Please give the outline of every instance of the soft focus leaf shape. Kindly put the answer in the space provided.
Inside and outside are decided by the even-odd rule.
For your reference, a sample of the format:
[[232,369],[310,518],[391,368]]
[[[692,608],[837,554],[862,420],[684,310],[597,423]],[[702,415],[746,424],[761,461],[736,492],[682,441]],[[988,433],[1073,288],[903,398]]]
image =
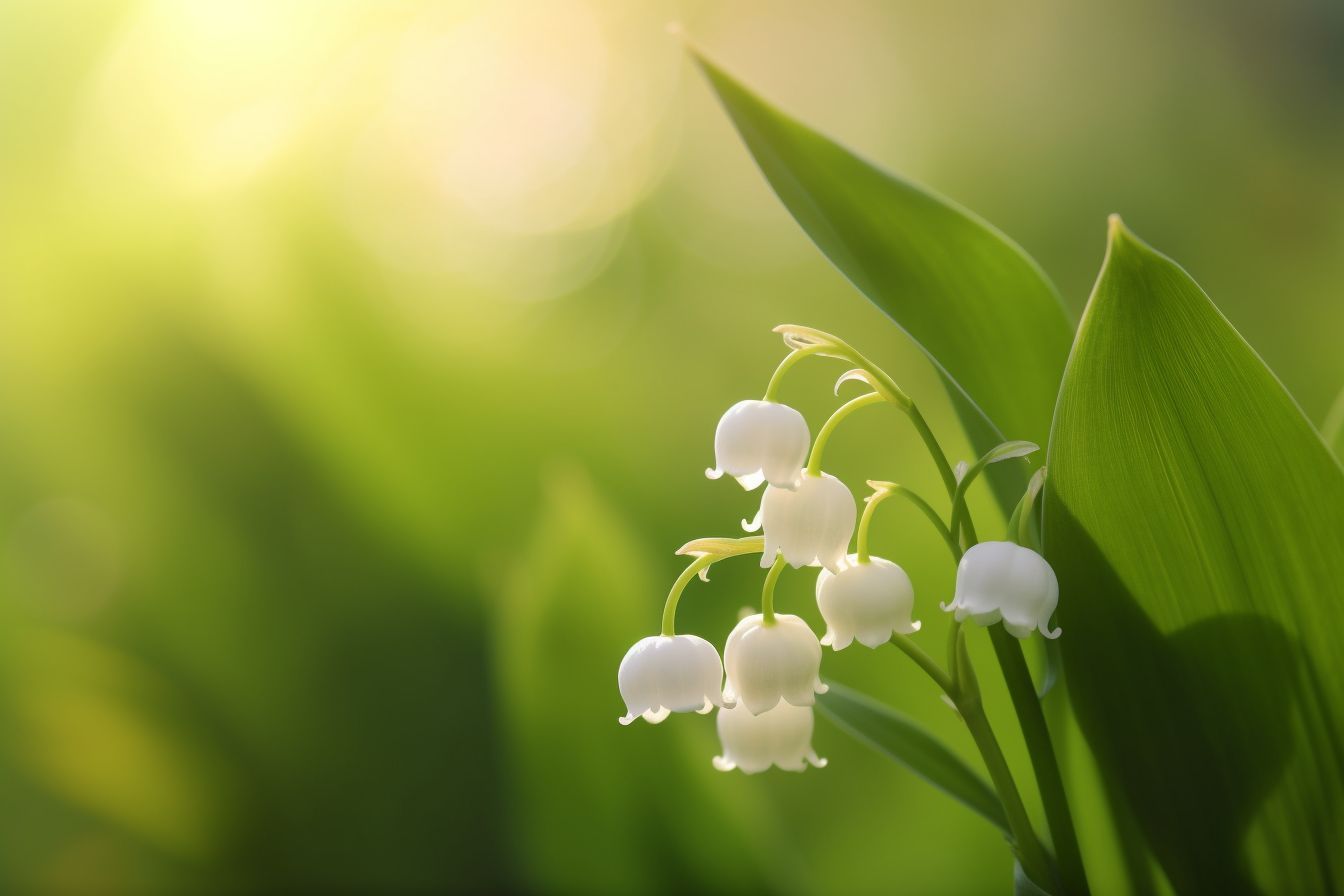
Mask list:
[[913,720],[859,692],[829,681],[829,692],[818,697],[818,709],[848,733],[908,767],[918,775],[975,811],[1007,833],[1007,823],[999,800],[987,781],[936,738]]
[[0,752],[53,797],[131,834],[154,848],[187,861],[207,861],[239,805],[233,796],[239,785],[216,751],[186,733],[172,717],[171,707],[177,696],[168,682],[129,655],[85,637],[26,626],[7,631],[0,640],[0,678],[23,685],[5,688],[0,701]]
[[[866,296],[917,343],[943,375],[974,446],[980,454],[1009,437],[1045,444],[1059,382],[1069,350],[1071,328],[1056,290],[1032,258],[991,225],[953,203],[882,170],[771,106],[703,57],[696,58],[774,191],[821,251]],[[1020,493],[1029,465],[1012,464],[1009,478],[991,477],[1001,502],[1010,510]]]
[[[527,844],[516,871],[521,889],[584,893],[636,892],[655,867],[668,890],[698,892],[719,886],[731,892],[746,889],[759,871],[742,857],[761,853],[772,825],[756,801],[730,800],[710,762],[716,745],[712,718],[678,714],[658,725],[621,726],[615,721],[624,709],[616,683],[616,669],[627,646],[643,634],[657,631],[659,602],[666,590],[631,534],[631,528],[580,467],[564,465],[544,472],[544,500],[495,608],[498,712],[515,745],[509,766],[516,802],[510,814],[521,844]],[[573,859],[590,853],[594,842],[603,845],[601,868]],[[577,719],[584,719],[584,737],[559,736]],[[768,872],[786,875],[796,870],[789,861]],[[688,806],[693,806],[696,823],[686,823]],[[777,890],[782,879],[768,881]]]
[[1177,892],[1324,891],[1344,880],[1344,832],[1340,819],[1344,736],[1341,643],[1344,638],[1344,472],[1281,384],[1182,268],[1139,241],[1113,218],[1107,256],[1082,322],[1061,388],[1049,451],[1044,533],[1046,554],[1060,577],[1063,656],[1074,710],[1104,774],[1113,778]]

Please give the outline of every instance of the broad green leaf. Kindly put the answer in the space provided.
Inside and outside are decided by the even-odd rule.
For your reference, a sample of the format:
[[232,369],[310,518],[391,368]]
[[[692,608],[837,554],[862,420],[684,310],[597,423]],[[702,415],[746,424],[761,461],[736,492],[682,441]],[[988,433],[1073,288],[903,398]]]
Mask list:
[[1113,221],[1105,264],[1087,307],[1062,385],[1051,443],[1043,541],[1061,582],[1061,645],[1074,711],[1104,773],[1115,782],[1177,892],[1321,892],[1344,878],[1341,771],[1344,758],[1344,472],[1281,384],[1187,274]]
[[989,784],[954,753],[917,723],[891,708],[847,687],[829,681],[829,692],[818,697],[817,706],[825,715],[848,733],[908,767],[918,775],[975,811],[1007,833],[1007,824],[1001,804]]
[[[986,222],[949,201],[885,172],[769,105],[703,57],[696,58],[771,186],[803,229],[840,271],[915,341],[944,376],[976,450],[981,453],[1008,437],[1029,439],[1044,445],[1072,331],[1055,288],[1023,250]],[[1020,493],[1028,466],[1010,465],[1017,473],[995,484],[1000,499],[1009,510]]]

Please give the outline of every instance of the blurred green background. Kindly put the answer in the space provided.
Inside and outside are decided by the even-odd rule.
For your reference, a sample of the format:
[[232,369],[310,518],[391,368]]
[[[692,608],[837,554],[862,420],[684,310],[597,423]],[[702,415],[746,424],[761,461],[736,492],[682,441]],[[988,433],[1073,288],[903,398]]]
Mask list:
[[[1009,854],[990,825],[819,719],[814,743],[832,765],[803,775],[715,773],[713,721],[693,715],[622,729],[615,668],[630,643],[653,631],[684,540],[733,532],[758,497],[704,478],[717,416],[738,398],[757,397],[783,348],[768,328],[786,320],[836,331],[870,354],[916,397],[954,455],[968,452],[935,374],[914,348],[829,267],[778,205],[665,26],[676,20],[732,72],[819,129],[986,215],[1042,261],[1075,311],[1086,301],[1112,210],[1192,272],[1317,421],[1344,383],[1344,11],[1330,0],[1214,3],[768,2],[55,2],[7,0],[0,9],[0,890],[7,892],[373,891],[1005,893]],[[858,490],[865,478],[895,479],[937,495],[935,472],[898,414],[857,416],[834,440],[827,465]],[[897,654],[853,649],[826,657],[823,673],[900,705],[974,759],[970,741],[928,685]],[[930,643],[939,644],[952,572],[928,527],[895,505],[879,514],[873,547],[911,572]],[[719,643],[759,590],[760,570],[739,560],[687,591],[680,626]],[[1099,787],[1075,733],[1065,750],[1096,891],[1122,889]],[[783,396],[820,425],[838,369],[820,361],[790,377]],[[810,572],[783,576],[779,604],[817,623]],[[1001,692],[990,692],[991,714],[1010,733]],[[981,495],[981,533],[1001,525]]]

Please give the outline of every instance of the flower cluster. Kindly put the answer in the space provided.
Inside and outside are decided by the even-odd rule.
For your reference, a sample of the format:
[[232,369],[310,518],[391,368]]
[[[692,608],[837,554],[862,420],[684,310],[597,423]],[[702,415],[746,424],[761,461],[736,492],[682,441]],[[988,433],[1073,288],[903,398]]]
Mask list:
[[[916,419],[913,402],[878,368],[836,337],[803,327],[778,327],[791,351],[775,371],[763,399],[738,401],[721,417],[714,438],[715,466],[705,472],[712,480],[729,475],[750,492],[765,484],[756,518],[743,526],[760,537],[699,539],[677,552],[694,558],[668,594],[661,634],[644,638],[631,647],[619,666],[618,685],[627,708],[622,725],[641,717],[657,724],[673,712],[718,712],[717,727],[723,754],[713,760],[715,768],[756,773],[773,766],[794,771],[825,765],[812,748],[813,702],[828,689],[819,676],[823,645],[839,651],[856,642],[872,649],[919,631],[921,623],[912,619],[916,594],[910,578],[896,562],[869,554],[866,535],[875,509],[886,497],[901,493],[923,507],[959,560],[954,599],[942,606],[959,624],[966,620],[986,627],[999,622],[1018,639],[1037,631],[1051,639],[1061,632],[1048,626],[1059,595],[1053,571],[1039,553],[1011,542],[976,542],[964,505],[964,490],[986,464],[1036,449],[1029,443],[1005,443],[974,466],[960,465],[954,474],[938,448],[935,454],[954,501],[949,525],[926,502],[894,483],[873,482],[861,518],[851,489],[821,468],[824,446],[841,421],[859,407],[890,402]],[[760,552],[766,574],[759,613],[744,617],[726,638],[721,661],[716,647],[698,636],[675,633],[675,610],[683,589],[697,575],[706,580],[710,565],[728,557]],[[858,365],[839,379],[866,383],[871,391],[842,405],[820,429],[814,442],[803,414],[773,399],[782,377],[797,361],[809,356],[839,358]],[[774,612],[774,586],[784,566],[819,567],[815,600],[827,630],[820,639],[800,616]],[[857,529],[857,552],[849,552]]]

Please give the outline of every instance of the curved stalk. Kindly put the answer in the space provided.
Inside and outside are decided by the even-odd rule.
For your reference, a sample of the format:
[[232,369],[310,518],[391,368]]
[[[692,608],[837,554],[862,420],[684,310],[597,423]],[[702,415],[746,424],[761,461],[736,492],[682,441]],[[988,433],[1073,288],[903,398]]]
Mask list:
[[[906,413],[933,459],[950,498],[956,490],[956,478],[945,454],[929,426],[913,401],[886,372],[861,353],[834,335],[812,328],[786,324],[775,327],[774,332],[781,334],[787,346],[797,353],[816,354],[856,364],[872,378],[868,381],[875,390]],[[790,365],[794,362],[787,357],[784,362]],[[768,386],[767,397],[771,394]]]
[[893,634],[890,639],[891,643],[912,659],[939,687],[949,698],[954,700],[955,687],[951,679],[932,658],[919,647],[907,635]]
[[967,549],[979,541],[970,518],[969,510],[966,504],[966,494],[970,486],[990,462],[991,454],[986,454],[969,467],[956,486],[952,498],[952,510],[949,528],[953,535],[959,538],[964,535],[962,542]]
[[670,637],[675,635],[675,616],[680,597],[685,588],[693,578],[703,570],[707,569],[718,558],[713,555],[706,555],[697,558],[684,570],[674,583],[666,600],[662,618],[661,635]]
[[924,442],[928,451],[933,459],[950,498],[955,495],[957,487],[956,477],[947,459],[946,455],[917,407],[912,401],[906,412],[919,435]]
[[783,553],[778,553],[766,576],[762,592],[762,625],[771,626],[776,623],[774,608],[774,596],[775,586],[785,564]]
[[819,476],[821,472],[821,462],[825,448],[831,436],[840,423],[855,410],[875,404],[884,400],[879,393],[873,392],[848,401],[834,412],[820,430],[814,442],[806,471],[808,476]]
[[899,495],[907,499],[925,515],[948,547],[952,554],[954,563],[959,562],[962,552],[959,546],[935,509],[914,491],[905,486],[895,483],[869,480],[867,484],[876,491],[868,500],[859,524],[857,540],[857,551],[860,562],[868,562],[869,556],[867,549],[868,537],[868,525],[878,503],[892,495]]
[[821,350],[816,347],[794,349],[782,360],[773,373],[768,383],[762,401],[774,402],[785,374],[799,361],[803,358],[817,353]]
[[764,539],[758,535],[739,539],[714,537],[694,540],[684,545],[677,551],[677,555],[690,555],[695,558],[678,577],[669,591],[662,614],[661,634],[668,637],[675,636],[675,614],[682,593],[691,580],[697,575],[704,577],[709,566],[729,557],[763,551]]

